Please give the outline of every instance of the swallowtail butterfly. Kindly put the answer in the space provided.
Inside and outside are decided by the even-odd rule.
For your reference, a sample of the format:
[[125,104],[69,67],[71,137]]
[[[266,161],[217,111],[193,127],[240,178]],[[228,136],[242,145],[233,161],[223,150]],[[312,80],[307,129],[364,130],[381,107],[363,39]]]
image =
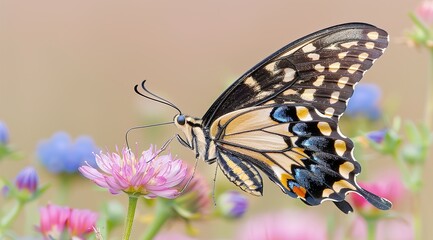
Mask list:
[[[173,104],[149,92],[142,83],[142,88],[156,98],[149,98],[176,108],[180,112],[174,118],[174,124],[184,133],[184,138],[177,134],[179,142],[194,151],[197,159],[211,164],[216,163],[228,179],[244,191],[254,195],[263,195],[263,183],[258,168],[265,174],[289,196],[300,199],[308,205],[317,205],[327,200],[332,200],[340,210],[346,213],[353,211],[349,203],[345,201],[345,196],[351,192],[355,192],[363,197],[376,207],[383,210],[391,209],[391,202],[365,190],[356,183],[356,177],[361,171],[360,165],[353,156],[354,143],[340,132],[338,123],[356,86],[364,74],[383,53],[388,44],[388,36],[385,30],[363,23],[348,23],[327,28],[308,35],[287,45],[263,60],[233,83],[211,106],[201,119],[185,115]],[[141,95],[138,90],[136,85],[135,91]]]

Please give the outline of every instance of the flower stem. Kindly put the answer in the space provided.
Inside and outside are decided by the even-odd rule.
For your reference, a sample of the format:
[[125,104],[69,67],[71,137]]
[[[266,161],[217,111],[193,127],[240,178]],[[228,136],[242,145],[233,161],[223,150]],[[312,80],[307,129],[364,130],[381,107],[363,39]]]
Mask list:
[[4,233],[5,231],[13,221],[18,215],[24,205],[24,202],[20,201],[17,201],[15,205],[5,215],[1,220],[0,218],[0,240]]
[[69,194],[71,185],[72,175],[66,173],[62,173],[60,176],[60,189],[59,193],[58,198],[59,203],[64,204],[66,203],[69,197]]
[[130,195],[129,198],[128,209],[127,216],[125,222],[124,230],[122,240],[129,240],[131,233],[132,226],[134,219],[135,212],[138,198],[137,196]]
[[167,220],[172,216],[172,212],[171,205],[172,201],[170,199],[158,198],[156,206],[156,211],[155,218],[147,229],[144,235],[143,240],[149,240],[153,239],[162,227]]
[[370,240],[375,240],[376,238],[376,225],[377,221],[374,219],[365,218],[367,225],[367,239]]

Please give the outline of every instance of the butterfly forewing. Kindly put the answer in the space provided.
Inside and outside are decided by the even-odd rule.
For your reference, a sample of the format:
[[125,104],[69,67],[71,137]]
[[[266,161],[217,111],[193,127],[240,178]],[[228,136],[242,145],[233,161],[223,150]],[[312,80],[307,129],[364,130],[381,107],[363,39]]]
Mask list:
[[369,69],[377,58],[381,56],[388,43],[388,36],[386,32],[371,25],[358,23],[354,23],[336,26],[316,32],[287,45],[261,62],[241,77],[229,88],[222,94],[203,117],[204,126],[209,126],[213,120],[227,113],[235,110],[258,105],[289,102],[310,103],[323,114],[333,118],[338,118],[344,112],[348,99],[352,96],[355,84],[362,78],[365,71]]

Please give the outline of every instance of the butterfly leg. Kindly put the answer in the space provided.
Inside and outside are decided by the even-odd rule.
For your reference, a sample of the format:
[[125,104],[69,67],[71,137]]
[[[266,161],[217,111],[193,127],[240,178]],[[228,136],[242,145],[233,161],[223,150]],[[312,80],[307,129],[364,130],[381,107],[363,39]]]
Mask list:
[[177,139],[181,144],[182,145],[192,150],[193,150],[193,146],[192,146],[186,141],[178,134],[176,134],[176,137]]
[[262,179],[258,171],[252,165],[236,156],[232,154],[225,152],[218,151],[218,155],[217,162],[222,171],[227,178],[236,185],[240,187],[244,191],[256,196],[261,196],[263,192],[263,188]]

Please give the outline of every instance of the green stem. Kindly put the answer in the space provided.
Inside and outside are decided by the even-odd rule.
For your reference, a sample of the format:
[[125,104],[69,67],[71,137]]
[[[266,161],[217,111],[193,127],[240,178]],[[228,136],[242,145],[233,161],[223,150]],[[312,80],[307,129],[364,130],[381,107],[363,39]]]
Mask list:
[[0,221],[0,240],[4,233],[5,231],[13,221],[18,215],[24,205],[25,204],[21,201],[17,201],[15,205],[7,213]]
[[131,233],[132,226],[134,219],[135,212],[138,198],[137,196],[130,195],[129,198],[128,209],[127,216],[125,222],[124,230],[122,240],[129,240]]
[[147,229],[144,235],[143,240],[149,240],[153,239],[162,227],[167,220],[171,217],[173,212],[171,206],[172,201],[168,199],[160,198],[158,198],[156,206],[156,213],[155,218]]
[[72,175],[67,173],[62,173],[60,176],[60,188],[58,198],[58,202],[61,204],[65,204],[67,201],[69,197],[70,187],[71,187]]
[[427,35],[428,36],[430,35],[430,31],[419,19],[414,13],[409,13],[409,17],[418,28],[423,31],[423,33]]
[[374,219],[372,219],[366,218],[367,228],[367,239],[370,240],[375,240],[376,238],[376,225],[377,221]]

